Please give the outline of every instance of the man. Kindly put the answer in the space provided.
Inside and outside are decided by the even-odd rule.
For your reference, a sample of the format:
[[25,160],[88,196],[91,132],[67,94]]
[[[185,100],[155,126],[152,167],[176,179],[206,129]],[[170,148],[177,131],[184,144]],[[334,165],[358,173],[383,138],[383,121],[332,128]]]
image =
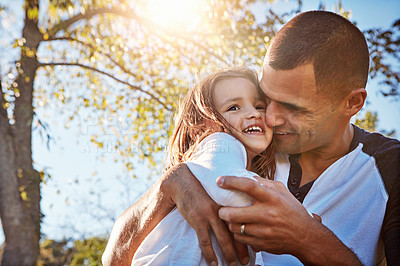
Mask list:
[[[333,13],[321,11],[301,13],[289,22],[278,32],[268,50],[263,67],[263,74],[260,85],[267,97],[268,105],[266,113],[266,124],[274,129],[274,144],[278,152],[276,156],[277,170],[274,181],[259,178],[259,182],[235,177],[221,177],[216,181],[222,188],[241,190],[254,198],[254,203],[251,207],[239,208],[218,207],[209,197],[184,165],[170,170],[143,196],[122,215],[116,222],[103,258],[103,264],[129,264],[134,253],[145,237],[175,205],[196,231],[204,255],[208,263],[216,265],[208,230],[213,230],[222,248],[226,262],[235,264],[235,252],[243,264],[248,261],[243,244],[251,245],[254,250],[263,251],[263,263],[278,265],[309,264],[356,265],[360,263],[370,265],[381,263],[385,256],[389,265],[400,263],[400,198],[399,179],[400,145],[399,141],[368,133],[350,124],[350,120],[363,106],[366,96],[365,87],[368,75],[369,57],[367,45],[363,34],[347,20]],[[311,217],[309,212],[322,216],[322,224]],[[226,221],[235,241],[232,242],[230,234],[222,220]]]

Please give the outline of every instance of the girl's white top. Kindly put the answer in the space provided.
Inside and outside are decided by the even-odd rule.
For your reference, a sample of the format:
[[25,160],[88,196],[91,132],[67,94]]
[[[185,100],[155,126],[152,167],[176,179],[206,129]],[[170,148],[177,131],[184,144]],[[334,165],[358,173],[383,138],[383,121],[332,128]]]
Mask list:
[[[227,175],[243,177],[254,179],[255,173],[246,170],[247,156],[245,148],[240,142],[230,135],[225,133],[214,133],[203,140],[197,147],[193,158],[186,163],[192,173],[200,182],[212,199],[221,206],[230,206],[239,207],[250,206],[252,203],[252,198],[245,194],[237,191],[225,190],[218,187],[215,180],[220,176]],[[180,214],[178,210],[174,209],[161,221],[145,239],[139,247],[134,256],[132,261],[132,265],[207,265],[201,251],[196,233],[193,229]],[[218,260],[218,265],[227,265],[225,261],[221,250],[213,233],[211,233],[212,244]],[[253,250],[249,248],[250,261],[249,265],[259,264],[263,265],[260,253],[255,254]]]

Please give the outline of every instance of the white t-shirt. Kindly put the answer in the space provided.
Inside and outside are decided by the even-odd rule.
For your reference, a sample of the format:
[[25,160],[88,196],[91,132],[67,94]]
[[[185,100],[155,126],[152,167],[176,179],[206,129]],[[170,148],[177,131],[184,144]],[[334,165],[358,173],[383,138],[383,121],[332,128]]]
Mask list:
[[[378,168],[377,167],[375,158],[366,153],[363,149],[364,144],[354,144],[355,148],[350,152],[336,161],[324,171],[314,183],[303,201],[303,206],[310,212],[321,216],[323,224],[329,228],[338,238],[358,256],[363,265],[377,265],[383,259],[383,245],[380,233],[388,196]],[[277,168],[274,179],[283,183],[287,188],[290,169],[291,166],[287,154],[275,154]],[[298,259],[291,255],[277,255],[261,252],[265,265],[303,265]]]
[[[200,182],[212,199],[221,206],[230,206],[239,207],[250,206],[252,203],[252,198],[245,194],[240,192],[221,189],[216,185],[216,180],[219,176],[228,175],[251,178],[257,174],[246,170],[247,156],[245,148],[240,142],[230,135],[225,133],[215,133],[203,139],[196,149],[194,157],[186,163],[192,173]],[[178,210],[174,209],[161,221],[145,239],[139,247],[134,256],[131,265],[207,265],[200,248],[197,236],[194,230],[180,214]],[[218,260],[218,265],[226,265],[222,252],[214,235],[211,233],[212,244]],[[262,259],[260,253],[257,253],[257,262],[255,252],[249,248],[250,261],[249,265],[262,264]]]

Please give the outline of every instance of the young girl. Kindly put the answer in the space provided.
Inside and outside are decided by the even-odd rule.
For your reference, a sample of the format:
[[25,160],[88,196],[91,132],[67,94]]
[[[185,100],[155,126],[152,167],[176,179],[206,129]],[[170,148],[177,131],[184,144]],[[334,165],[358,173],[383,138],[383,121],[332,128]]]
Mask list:
[[[185,162],[193,174],[197,178],[214,201],[223,206],[248,206],[252,204],[252,199],[244,193],[222,189],[217,186],[216,179],[223,175],[230,175],[251,178],[256,175],[272,179],[274,173],[273,148],[269,145],[272,138],[272,130],[265,125],[265,114],[266,108],[265,97],[259,87],[257,75],[251,70],[246,68],[236,68],[220,71],[206,78],[194,88],[190,90],[181,104],[174,133],[170,140],[170,167],[180,163]],[[175,209],[160,222],[140,245],[133,258],[131,265],[207,265],[200,248],[195,231],[180,214],[179,210]],[[218,259],[218,265],[226,265],[221,251],[215,236],[211,234],[213,247]],[[249,248],[250,260],[249,264],[254,266],[256,254]],[[257,263],[262,263],[262,259],[257,259]]]

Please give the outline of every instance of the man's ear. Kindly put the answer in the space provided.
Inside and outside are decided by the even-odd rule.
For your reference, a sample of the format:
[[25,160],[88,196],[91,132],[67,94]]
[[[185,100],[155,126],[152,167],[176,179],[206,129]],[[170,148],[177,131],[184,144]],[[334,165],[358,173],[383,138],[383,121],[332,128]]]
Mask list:
[[363,106],[365,102],[367,95],[367,91],[363,88],[352,90],[346,98],[345,113],[347,115],[350,117],[354,116]]

